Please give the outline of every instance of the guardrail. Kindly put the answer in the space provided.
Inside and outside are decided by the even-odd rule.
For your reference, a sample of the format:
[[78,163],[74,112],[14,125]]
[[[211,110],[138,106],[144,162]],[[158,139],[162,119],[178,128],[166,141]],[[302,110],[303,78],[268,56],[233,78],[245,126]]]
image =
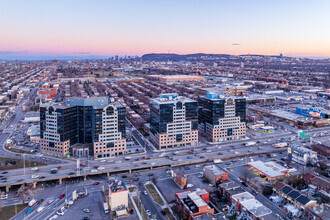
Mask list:
[[170,161],[166,162],[158,163],[154,165],[149,164],[141,165],[133,167],[113,169],[109,170],[105,170],[94,172],[82,173],[78,175],[77,174],[73,175],[67,175],[48,177],[41,179],[35,179],[27,180],[20,182],[9,182],[0,184],[0,187],[8,187],[25,183],[30,183],[50,181],[56,180],[73,178],[90,176],[95,175],[107,174],[111,175],[112,173],[125,172],[132,172],[143,169],[151,169],[149,170],[165,167],[177,167],[198,164],[210,162],[216,159],[220,159],[225,160],[235,158],[251,156],[256,156],[254,155],[273,153],[282,152],[286,151],[286,147],[285,149],[276,149],[268,151],[252,152],[243,153],[230,155],[218,155],[213,157],[194,159],[189,159],[181,161]]

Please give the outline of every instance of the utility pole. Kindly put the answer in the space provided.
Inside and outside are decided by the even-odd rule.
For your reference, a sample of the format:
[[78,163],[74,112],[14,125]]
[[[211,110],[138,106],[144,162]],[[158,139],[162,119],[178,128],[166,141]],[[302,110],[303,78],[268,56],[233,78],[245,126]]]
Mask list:
[[25,174],[25,154],[23,154],[23,160],[24,172],[24,176]]

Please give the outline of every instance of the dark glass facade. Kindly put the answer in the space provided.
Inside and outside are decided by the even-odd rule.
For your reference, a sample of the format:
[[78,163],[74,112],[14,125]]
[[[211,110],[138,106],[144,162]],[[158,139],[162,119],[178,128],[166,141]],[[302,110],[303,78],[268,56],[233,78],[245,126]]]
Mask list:
[[[201,123],[208,123],[212,125],[217,125],[219,124],[219,120],[220,118],[224,118],[225,108],[224,110],[225,104],[226,99],[211,99],[204,97],[199,97],[198,102],[198,122]],[[235,99],[235,116],[240,117],[242,123],[246,121],[246,99],[242,98],[237,98],[239,99]]]
[[[150,130],[153,134],[160,133],[167,133],[167,124],[173,122],[173,109],[175,104],[174,103],[169,103],[159,104],[159,105],[155,103],[151,105],[150,114]],[[176,108],[178,109],[182,109],[184,104],[185,108],[185,120],[193,122],[192,123],[192,130],[197,130],[198,128],[198,119],[197,102],[189,102],[183,103],[179,101],[179,102],[176,103]],[[177,136],[177,140],[181,140],[182,138],[183,137]]]
[[224,108],[225,104],[225,100],[217,100],[219,99],[212,100],[205,97],[199,97],[198,102],[198,123],[208,123],[212,125],[218,125],[219,123],[219,118],[224,118],[224,112],[225,114]]
[[[102,134],[102,113],[104,107],[95,106],[62,106],[57,108],[50,106],[48,108],[49,114],[53,114],[54,110],[56,111],[57,115],[57,132],[60,136],[60,141],[64,142],[65,141],[70,140],[70,145],[73,145],[77,143],[85,144],[89,144],[99,141],[99,134]],[[126,134],[125,117],[126,111],[124,106],[117,107],[118,113],[118,131],[122,133],[122,138],[126,138]],[[46,129],[46,117],[47,107],[40,107],[40,137],[44,139],[44,133]],[[108,114],[115,114],[113,107],[108,107],[106,110]],[[90,149],[90,153],[93,153],[93,149]],[[49,146],[52,146],[51,142],[49,142]]]

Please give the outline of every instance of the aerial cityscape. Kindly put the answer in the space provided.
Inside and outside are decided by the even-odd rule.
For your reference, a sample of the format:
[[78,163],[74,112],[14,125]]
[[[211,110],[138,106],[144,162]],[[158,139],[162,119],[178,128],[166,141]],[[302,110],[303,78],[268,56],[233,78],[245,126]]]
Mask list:
[[329,220],[330,216],[330,16],[330,2],[324,0],[262,1],[257,0],[239,1],[172,1],[125,1],[45,1],[2,1],[0,17],[0,180],[0,220],[71,220],[75,219],[92,220],[114,219],[137,220],[274,220],[282,219]]

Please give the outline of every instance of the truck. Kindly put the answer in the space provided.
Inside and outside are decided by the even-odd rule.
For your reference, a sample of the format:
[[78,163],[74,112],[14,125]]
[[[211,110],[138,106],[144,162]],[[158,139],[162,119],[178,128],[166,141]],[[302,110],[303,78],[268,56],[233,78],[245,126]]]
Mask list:
[[214,161],[213,161],[215,164],[224,162],[220,159],[214,159]]
[[273,145],[275,148],[279,148],[288,146],[288,143],[287,142],[283,142],[281,143],[277,143]]
[[256,142],[248,142],[244,145],[247,146],[252,146],[256,144]]
[[103,205],[105,214],[109,213],[108,207],[108,203],[106,202],[104,202]]
[[30,207],[34,205],[36,202],[36,201],[37,200],[33,199],[28,203],[28,207],[29,205]]

